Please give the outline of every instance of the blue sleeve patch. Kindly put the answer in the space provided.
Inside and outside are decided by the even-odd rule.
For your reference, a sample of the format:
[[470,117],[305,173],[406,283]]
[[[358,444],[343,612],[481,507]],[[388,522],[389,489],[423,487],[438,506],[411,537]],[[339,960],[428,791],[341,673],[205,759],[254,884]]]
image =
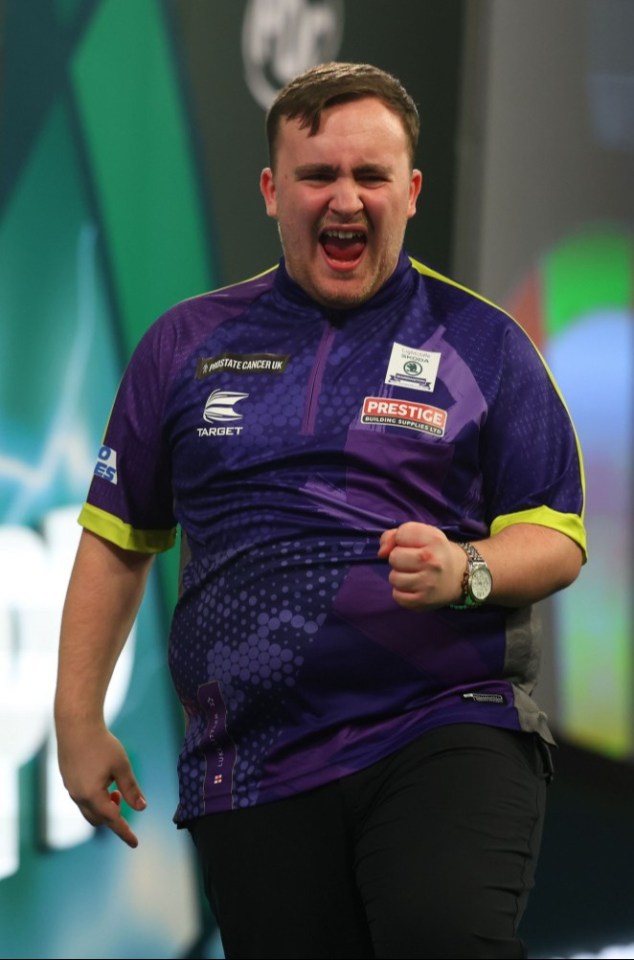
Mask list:
[[117,485],[117,455],[115,450],[103,444],[99,451],[96,465],[94,471],[94,476],[99,477],[113,484]]

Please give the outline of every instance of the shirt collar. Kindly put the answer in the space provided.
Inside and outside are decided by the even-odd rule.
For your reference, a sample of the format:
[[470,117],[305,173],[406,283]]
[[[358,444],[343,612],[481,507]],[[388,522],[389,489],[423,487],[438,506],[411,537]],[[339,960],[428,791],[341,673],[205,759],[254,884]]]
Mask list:
[[383,309],[389,304],[391,309],[401,301],[409,297],[413,291],[416,281],[417,273],[413,268],[406,252],[402,249],[395,270],[381,288],[369,299],[357,307],[346,309],[327,308],[313,300],[296,281],[291,278],[286,268],[284,257],[280,259],[273,286],[274,292],[308,312],[323,315],[336,316],[343,320],[357,315]]

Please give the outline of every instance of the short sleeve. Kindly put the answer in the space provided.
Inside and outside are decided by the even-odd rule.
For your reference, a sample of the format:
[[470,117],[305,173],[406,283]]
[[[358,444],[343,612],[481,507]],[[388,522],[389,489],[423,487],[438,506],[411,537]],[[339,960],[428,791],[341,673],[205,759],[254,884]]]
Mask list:
[[173,545],[176,533],[171,478],[170,450],[164,425],[165,400],[170,381],[171,365],[174,352],[169,327],[158,322],[144,334],[123,375],[106,428],[86,501],[78,518],[82,526],[124,548],[149,553],[162,552]]
[[567,534],[586,551],[586,540],[583,522],[585,489],[582,456],[577,435],[564,399],[544,359],[520,326],[511,321],[505,332],[502,345],[501,370],[496,395],[492,399],[482,433],[482,457],[485,495],[490,529],[493,534],[514,523],[529,522],[556,528]]

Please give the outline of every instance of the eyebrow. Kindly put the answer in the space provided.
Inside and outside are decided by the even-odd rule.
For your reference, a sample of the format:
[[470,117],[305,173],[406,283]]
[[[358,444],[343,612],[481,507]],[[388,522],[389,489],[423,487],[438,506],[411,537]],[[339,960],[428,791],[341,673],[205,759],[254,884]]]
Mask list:
[[[323,164],[316,163],[301,165],[295,168],[294,174],[296,178],[308,177],[317,175],[334,177],[338,174],[339,168],[329,164]],[[369,175],[378,175],[386,178],[390,178],[392,173],[391,168],[380,164],[364,164],[353,168],[353,172],[356,177],[361,177]]]

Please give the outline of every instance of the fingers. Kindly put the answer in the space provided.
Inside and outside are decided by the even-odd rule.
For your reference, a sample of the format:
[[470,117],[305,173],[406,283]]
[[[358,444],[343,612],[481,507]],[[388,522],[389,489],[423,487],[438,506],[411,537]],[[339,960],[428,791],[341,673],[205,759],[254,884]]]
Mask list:
[[138,840],[121,811],[122,800],[133,810],[141,811],[146,808],[147,803],[127,761],[123,765],[122,769],[115,772],[114,779],[116,787],[107,793],[107,803],[102,806],[103,825],[109,828],[127,844],[134,849],[138,844]]
[[378,553],[379,558],[388,559],[393,569],[405,573],[415,572],[419,571],[429,564],[433,564],[437,553],[445,547],[447,539],[442,531],[429,525],[416,522],[407,522],[398,527],[385,531],[380,538],[380,545]]
[[380,544],[378,553],[378,557],[382,559],[386,559],[396,544],[396,540],[397,528],[395,528],[384,531],[380,538]]
[[390,553],[388,560],[394,571],[405,574],[414,573],[418,573],[427,566],[433,564],[433,555],[430,551],[423,547],[409,547],[395,546]]
[[127,821],[122,815],[120,810],[121,794],[117,791],[112,791],[109,802],[110,806],[110,817],[103,820],[103,825],[107,827],[131,848],[136,848],[138,845],[138,839],[136,835],[130,827]]
[[382,559],[387,559],[391,569],[388,579],[393,589],[393,597],[398,604],[409,609],[425,609],[444,605],[452,591],[448,586],[452,573],[450,561],[450,545],[444,533],[436,527],[418,522],[409,522],[384,532],[381,538],[378,556]]
[[437,577],[429,575],[428,571],[417,571],[416,573],[406,574],[392,569],[388,578],[393,590],[393,598],[401,606],[413,609],[420,609],[439,605]]
[[116,789],[105,791],[99,799],[94,801],[85,800],[77,803],[78,807],[87,821],[96,828],[103,826],[109,829],[129,846],[135,849],[138,845],[138,838],[121,812],[122,793]]
[[397,546],[406,547],[424,547],[428,545],[445,541],[445,535],[436,527],[419,522],[411,521],[402,524],[398,527],[385,530],[380,538],[379,557],[384,558]]
[[145,810],[147,803],[145,798],[128,764],[122,772],[117,772],[115,778],[118,790],[125,801],[132,809],[139,811]]
[[410,521],[402,524],[394,530],[394,537],[396,545],[404,547],[423,547],[430,544],[442,542],[446,539],[444,534],[439,528],[432,525],[414,521]]
[[142,811],[148,806],[135,777],[127,755],[120,742],[99,724],[89,730],[75,726],[58,730],[58,742],[60,765],[68,792],[87,821],[94,827],[105,826],[132,848],[138,846],[138,840],[122,812],[123,801],[131,810]]
[[393,599],[399,607],[416,612],[428,609],[433,609],[442,604],[433,602],[427,600],[422,592],[417,590],[407,591],[402,591],[395,588],[392,592]]

